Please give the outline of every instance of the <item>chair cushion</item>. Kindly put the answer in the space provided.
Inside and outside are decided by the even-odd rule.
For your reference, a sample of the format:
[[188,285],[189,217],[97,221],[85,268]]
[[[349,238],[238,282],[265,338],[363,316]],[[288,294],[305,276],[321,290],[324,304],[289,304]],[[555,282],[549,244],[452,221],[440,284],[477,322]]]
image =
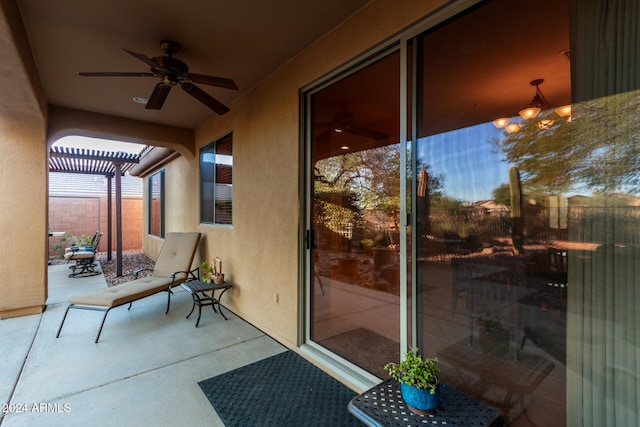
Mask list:
[[95,253],[93,252],[80,251],[78,252],[69,252],[65,254],[65,259],[69,260],[80,259],[92,258],[95,257]]
[[[119,285],[71,298],[69,303],[80,305],[97,306],[110,308],[119,306],[168,289],[178,285],[186,280],[186,275],[179,275],[172,281],[170,276],[176,272],[189,270],[200,240],[200,233],[184,232],[167,233],[164,244],[161,250],[152,275]],[[74,259],[78,252],[71,254],[68,259]]]
[[153,294],[169,288],[172,279],[165,277],[156,277],[150,276],[93,292],[73,297],[69,300],[71,304],[110,307],[115,307]]
[[65,253],[68,252],[87,251],[94,251],[94,246],[75,246],[71,247],[65,248]]
[[200,232],[172,232],[167,234],[158,258],[155,263],[153,276],[158,277],[167,277],[178,271],[187,271],[189,270],[200,239]]

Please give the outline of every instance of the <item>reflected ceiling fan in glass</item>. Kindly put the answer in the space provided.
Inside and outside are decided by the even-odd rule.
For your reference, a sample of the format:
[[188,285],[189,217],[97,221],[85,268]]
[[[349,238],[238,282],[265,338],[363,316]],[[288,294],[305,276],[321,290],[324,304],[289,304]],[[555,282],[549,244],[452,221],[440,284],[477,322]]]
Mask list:
[[389,134],[375,129],[360,125],[356,118],[356,114],[351,112],[346,111],[335,114],[333,120],[326,122],[317,123],[316,127],[320,128],[324,127],[328,128],[326,132],[333,132],[339,134],[347,133],[378,141],[388,140],[390,136]]

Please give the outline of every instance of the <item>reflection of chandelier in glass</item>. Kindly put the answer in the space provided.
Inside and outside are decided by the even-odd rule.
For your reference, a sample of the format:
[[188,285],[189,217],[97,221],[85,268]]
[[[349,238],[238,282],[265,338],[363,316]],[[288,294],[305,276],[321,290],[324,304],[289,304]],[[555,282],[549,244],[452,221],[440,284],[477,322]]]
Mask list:
[[515,133],[519,131],[521,127],[521,124],[517,123],[512,123],[506,126],[505,125],[505,130],[509,133]]
[[566,105],[557,108],[553,111],[561,117],[568,117],[567,121],[571,121],[572,107],[571,105]]
[[549,108],[549,104],[539,88],[539,87],[544,81],[544,79],[537,79],[530,82],[530,84],[536,88],[536,92],[534,96],[530,102],[524,106],[524,107],[520,112],[519,110],[519,115],[524,119],[529,119],[534,118],[543,110]]
[[[536,92],[531,101],[522,108],[519,112],[520,117],[525,120],[532,119],[538,116],[541,111],[549,108],[549,104],[539,87],[544,81],[544,79],[535,79],[529,83],[535,87]],[[512,118],[503,117],[492,121],[495,127],[500,129],[504,128],[509,133],[514,133],[519,131],[522,126],[520,123],[510,123]],[[555,109],[556,114],[561,117],[569,117],[567,121],[571,121],[571,105],[566,105]],[[537,122],[538,129],[546,130],[551,128],[555,122],[549,118],[544,118]]]

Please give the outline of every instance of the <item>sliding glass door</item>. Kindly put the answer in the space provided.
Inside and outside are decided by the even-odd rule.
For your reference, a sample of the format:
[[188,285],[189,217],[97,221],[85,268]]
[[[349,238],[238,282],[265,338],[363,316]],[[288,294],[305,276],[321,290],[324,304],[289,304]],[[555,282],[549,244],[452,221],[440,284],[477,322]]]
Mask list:
[[443,382],[499,410],[511,426],[638,425],[640,346],[640,125],[637,117],[640,106],[640,5],[635,0],[507,0],[461,1],[450,4],[398,38],[399,50],[374,59],[306,93],[308,196],[307,223],[308,303],[306,339],[342,361],[357,366],[382,379],[384,362],[400,359],[405,344],[418,346],[424,355],[440,357]]
[[[497,408],[513,425],[564,425],[566,420],[567,296],[568,275],[567,194],[550,175],[540,176],[540,168],[551,166],[545,149],[561,143],[570,123],[567,116],[559,116],[553,109],[571,104],[570,61],[562,52],[569,49],[569,3],[552,1],[554,13],[546,19],[544,42],[528,43],[526,39],[512,36],[519,31],[530,31],[525,21],[512,19],[515,9],[522,17],[542,6],[522,1],[496,0],[482,5],[415,38],[417,79],[415,176],[418,187],[416,198],[416,303],[419,322],[418,344],[427,354],[439,356],[445,383]],[[524,119],[518,114],[527,104],[538,109],[535,117]],[[552,170],[554,179],[563,173],[563,169]]]
[[497,0],[485,2],[416,37],[415,167],[416,194],[415,237],[417,343],[426,353],[440,357],[444,382],[499,409],[512,426],[637,425],[640,394],[638,375],[639,288],[640,190],[638,175],[640,128],[637,121],[640,80],[638,76],[640,7],[633,1],[556,1]]
[[310,205],[310,234],[313,243],[310,249],[310,337],[314,342],[356,365],[378,376],[384,375],[382,368],[387,361],[399,359],[400,236],[399,229],[400,196],[399,85],[399,53],[395,52],[374,60],[348,76],[314,93],[310,98],[311,124],[312,131],[310,168],[312,187]]

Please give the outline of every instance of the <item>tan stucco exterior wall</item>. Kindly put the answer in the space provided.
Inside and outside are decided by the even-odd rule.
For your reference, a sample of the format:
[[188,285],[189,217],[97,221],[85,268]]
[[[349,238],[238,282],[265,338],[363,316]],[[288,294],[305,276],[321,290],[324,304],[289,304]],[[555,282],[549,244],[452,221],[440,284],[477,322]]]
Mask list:
[[[42,312],[47,296],[47,245],[48,241],[47,226],[47,161],[43,122],[26,122],[0,119],[0,207],[0,253],[4,254],[0,263],[0,319]],[[16,252],[16,247],[21,247],[19,256],[10,256]]]
[[170,148],[181,154],[189,157],[193,156],[193,131],[186,129],[167,126],[133,120],[57,106],[49,106],[47,137],[49,145],[64,136],[77,135],[116,140],[154,146],[158,146]]
[[[169,221],[175,215],[181,219],[176,222],[183,226],[184,207],[190,205],[194,214],[191,218],[193,227],[204,234],[202,254],[207,260],[217,256],[223,260],[223,273],[236,287],[225,295],[225,304],[243,318],[291,348],[297,346],[300,290],[299,244],[299,226],[301,221],[300,178],[299,93],[300,89],[391,36],[441,5],[444,1],[381,0],[373,1],[329,34],[288,62],[266,79],[234,102],[229,113],[214,117],[196,131],[196,156],[192,163],[172,164],[173,169],[167,171],[167,183],[174,179],[173,174],[185,167],[193,168],[192,183],[184,188],[191,198],[183,204],[167,203]],[[199,191],[197,158],[199,148],[232,131],[233,135],[233,227],[198,226]]]
[[[299,276],[300,173],[299,122],[299,92],[301,88],[356,57],[419,19],[446,1],[442,0],[373,0],[338,27],[284,65],[232,103],[230,113],[214,117],[195,131],[164,127],[52,106],[46,106],[23,29],[14,0],[0,0],[0,41],[4,56],[0,68],[7,77],[0,84],[3,98],[0,102],[1,125],[0,150],[18,146],[22,149],[0,158],[0,197],[4,207],[0,214],[0,248],[5,250],[20,242],[29,242],[28,254],[1,264],[3,281],[0,285],[0,314],[42,307],[46,299],[47,200],[47,145],[60,136],[71,133],[102,137],[109,137],[173,148],[183,156],[166,165],[167,231],[199,230],[204,234],[201,256],[207,259],[217,256],[223,258],[225,274],[237,286],[226,302],[233,311],[290,347],[296,346],[298,328]],[[232,130],[234,137],[234,214],[232,227],[199,226],[198,149]],[[162,240],[143,234],[143,249],[152,257],[157,256]],[[24,271],[29,271],[29,281],[24,281]],[[32,262],[39,257],[43,259],[42,265]]]
[[[46,259],[48,238],[47,231],[47,155],[45,139],[46,117],[46,105],[19,12],[14,0],[0,0],[0,50],[2,57],[0,72],[3,76],[0,82],[0,250],[3,255],[0,262],[0,319],[42,312],[47,296],[47,266]],[[21,248],[19,256],[12,256],[17,246]]]
[[[160,168],[155,169],[144,177],[143,186],[144,190],[142,215],[143,219],[143,252],[152,259],[157,259],[164,240],[157,237],[148,235],[148,219],[149,215],[148,196],[149,177],[164,168],[165,172],[165,228],[166,232],[193,231],[199,219],[197,158],[193,156],[180,156],[179,158]],[[194,265],[199,265],[200,257],[197,253]]]

